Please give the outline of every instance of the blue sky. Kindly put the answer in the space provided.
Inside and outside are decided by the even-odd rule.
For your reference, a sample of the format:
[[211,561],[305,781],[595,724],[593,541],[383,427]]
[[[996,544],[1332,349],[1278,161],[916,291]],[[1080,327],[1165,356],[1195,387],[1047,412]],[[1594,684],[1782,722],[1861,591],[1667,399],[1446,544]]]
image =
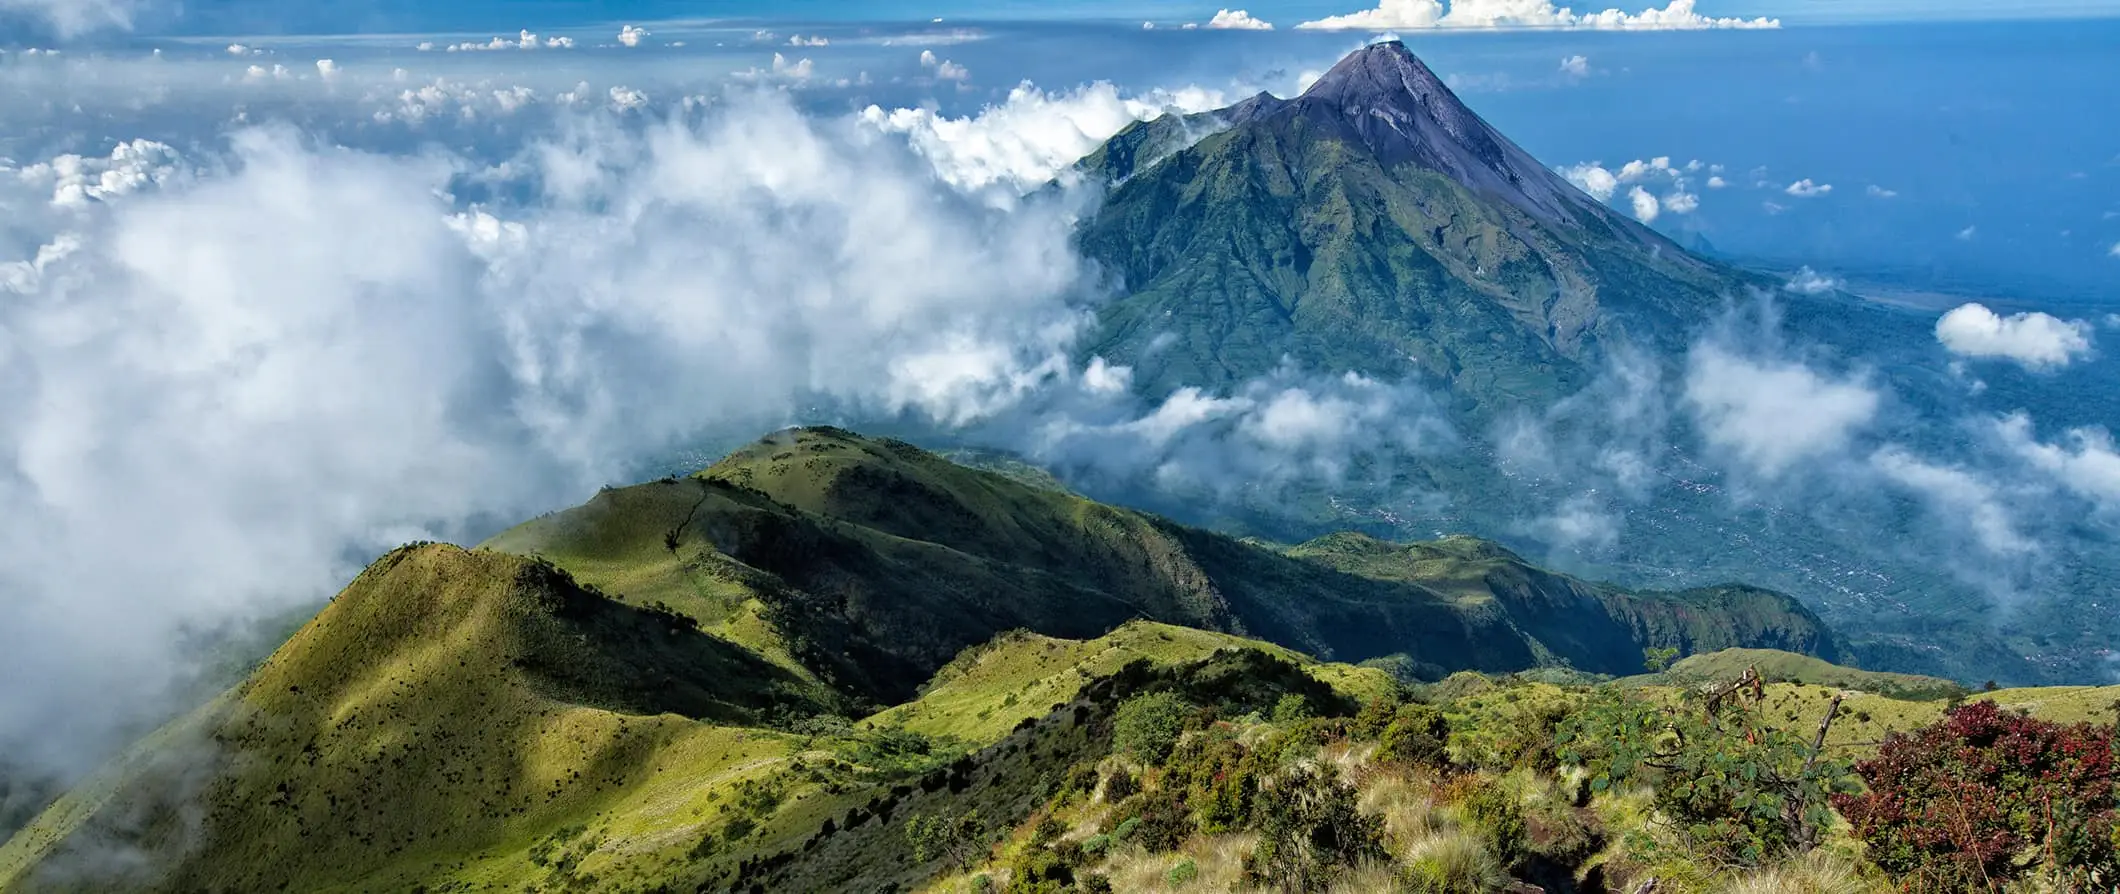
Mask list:
[[[416,0],[9,0],[0,0],[0,44],[34,38],[40,29],[32,23],[40,10],[60,10],[62,14],[130,20],[134,32],[147,34],[374,33],[527,27],[556,28],[612,22],[710,18],[835,21],[919,21],[935,17],[987,20],[1105,19],[1206,20],[1221,5],[1171,0],[1089,0],[1061,4],[1032,0],[606,0],[467,0],[443,4]],[[1922,0],[1700,0],[1697,11],[1710,16],[1776,17],[1791,25],[1900,21],[2120,16],[2120,3],[2113,0]],[[1357,0],[1260,0],[1232,4],[1284,27],[1312,19],[1355,12],[1374,4]],[[1557,3],[1584,12],[1613,7],[1632,13],[1663,2],[1605,0],[1591,3]]]

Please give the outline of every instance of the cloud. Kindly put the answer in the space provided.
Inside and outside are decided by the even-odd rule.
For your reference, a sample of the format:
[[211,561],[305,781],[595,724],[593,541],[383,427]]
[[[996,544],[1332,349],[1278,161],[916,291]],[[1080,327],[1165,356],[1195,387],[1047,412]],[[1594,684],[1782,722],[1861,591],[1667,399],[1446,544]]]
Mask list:
[[1898,192],[1894,190],[1888,189],[1873,184],[1866,187],[1866,194],[1875,198],[1888,199],[1898,197]]
[[921,66],[934,72],[934,76],[939,80],[965,81],[969,79],[969,69],[950,61],[942,59],[930,50],[923,50],[920,59]]
[[1789,184],[1784,190],[1786,194],[1800,198],[1814,198],[1829,194],[1833,188],[1830,184],[1824,184],[1814,183],[1809,177]]
[[1700,196],[1691,191],[1692,177],[1708,166],[1697,160],[1675,166],[1668,155],[1626,162],[1616,170],[1606,168],[1601,162],[1587,162],[1559,169],[1558,173],[1601,202],[1610,201],[1623,185],[1662,183],[1669,184],[1669,190],[1661,200],[1639,185],[1627,192],[1629,212],[1644,223],[1651,222],[1664,212],[1683,215],[1699,210]]
[[[569,37],[556,37],[545,39],[527,30],[521,30],[516,38],[511,38],[496,36],[484,43],[462,42],[444,47],[445,51],[453,53],[468,52],[488,52],[512,50],[569,49],[575,47],[575,40]],[[423,42],[415,48],[423,52],[432,51],[436,46],[431,42]],[[626,40],[622,34],[621,41]]]
[[1629,195],[1633,216],[1644,224],[1653,223],[1660,215],[1660,203],[1655,196],[1638,185],[1630,190]]
[[2066,432],[2065,444],[2045,444],[2035,437],[2031,420],[2024,413],[2017,413],[1996,422],[1996,431],[2010,452],[2051,476],[2067,490],[2094,501],[2107,510],[2120,509],[2120,452],[2116,452],[2113,438],[2107,430],[2095,428],[2077,428]]
[[1723,189],[1728,185],[1726,180],[1717,174],[1708,178],[1705,185],[1711,189]]
[[1831,378],[1798,361],[1745,355],[1713,341],[1698,344],[1688,353],[1684,397],[1707,444],[1730,452],[1750,470],[1768,478],[1779,477],[1802,462],[1836,453],[1848,445],[1855,434],[1875,419],[1882,396],[1863,380]]
[[1297,28],[1324,30],[1372,30],[1457,28],[1482,29],[1518,27],[1537,28],[1578,28],[1608,30],[1690,30],[1736,28],[1779,28],[1779,20],[1762,17],[1751,19],[1703,16],[1695,11],[1696,0],[1674,0],[1661,9],[1653,7],[1631,14],[1615,9],[1579,14],[1544,0],[1428,0],[1381,0],[1378,8],[1301,23]]
[[137,14],[146,8],[143,0],[0,0],[0,12],[24,14],[42,23],[61,39],[70,39],[103,30],[132,30]]
[[1784,286],[1784,290],[1800,294],[1811,295],[1823,294],[1841,288],[1842,282],[1817,272],[1805,265]]
[[806,38],[799,35],[789,37],[788,45],[794,47],[828,47],[832,41],[821,35]]
[[[183,631],[209,631],[321,600],[373,554],[411,538],[475,539],[500,523],[576,501],[599,484],[639,477],[645,460],[694,443],[708,424],[751,435],[813,407],[961,424],[1004,411],[1062,375],[1095,278],[1067,242],[1078,209],[1068,195],[1025,198],[1003,213],[941,184],[923,159],[852,120],[808,120],[779,98],[736,96],[693,119],[623,125],[600,114],[581,116],[496,169],[440,150],[395,157],[344,149],[290,129],[239,130],[225,155],[170,160],[156,147],[96,163],[48,161],[30,179],[0,178],[13,224],[42,230],[31,259],[0,266],[0,402],[0,503],[0,679],[45,681],[0,693],[0,751],[78,770],[159,707],[157,683],[184,675]],[[1258,421],[1253,440],[1309,444],[1338,430],[1291,410]],[[150,156],[183,172],[103,178]],[[467,170],[490,180],[489,203],[461,203]]]
[[1590,67],[1588,57],[1578,54],[1565,57],[1560,61],[1559,70],[1563,75],[1573,78],[1580,78],[1587,77],[1590,73]]
[[1610,200],[1616,193],[1620,183],[1616,175],[1598,163],[1593,162],[1570,167],[1561,172],[1565,178],[1601,202]]
[[974,117],[950,118],[931,108],[884,109],[873,105],[861,112],[861,120],[878,130],[905,135],[917,153],[929,159],[942,179],[961,188],[977,190],[999,185],[1019,193],[1029,191],[1054,179],[1127,125],[1172,111],[1195,113],[1223,107],[1228,103],[1220,92],[1191,88],[1126,96],[1110,83],[1100,82],[1066,93],[1048,93],[1026,83],[1012,90],[1004,102],[984,108]]
[[2111,248],[2108,253],[2111,256],[2116,257],[2120,257],[2120,242],[2116,242]]
[[[1202,492],[1215,498],[1271,493],[1295,481],[1334,484],[1348,480],[1365,464],[1428,451],[1456,440],[1430,396],[1416,387],[1386,383],[1353,373],[1335,376],[1307,375],[1295,368],[1285,368],[1219,396],[1194,387],[1180,388],[1148,408],[1085,375],[1083,391],[1100,395],[1095,403],[1028,405],[1025,418],[1010,420],[1002,427],[1024,453],[1067,472],[1071,480],[1092,479],[1153,486],[1167,492]],[[1112,368],[1097,362],[1090,369],[1108,377]]]
[[653,33],[646,29],[632,25],[625,25],[616,38],[621,45],[631,48],[639,46],[641,42]]
[[756,82],[777,81],[795,83],[806,82],[815,75],[815,67],[813,61],[807,58],[792,61],[784,55],[776,52],[773,56],[769,67],[761,69],[756,67],[732,73],[732,76],[741,81]]
[[1935,328],[1936,339],[1951,353],[1962,357],[2008,359],[2034,371],[2062,367],[2091,353],[2093,325],[2079,320],[2063,320],[2041,312],[2017,313],[2004,318],[1980,303],[1968,303],[1943,314]]
[[1968,242],[1973,240],[1977,234],[1977,226],[1973,225],[1968,225],[1967,227],[1957,232],[1954,238],[1959,241]]
[[340,72],[338,65],[333,59],[319,59],[314,62],[320,78],[328,80],[336,78]]
[[119,142],[107,157],[61,155],[47,161],[28,165],[13,174],[22,186],[41,191],[49,190],[48,204],[54,208],[79,209],[120,198],[171,182],[187,175],[177,151],[167,144],[146,140]]
[[1273,30],[1273,24],[1253,17],[1249,12],[1242,10],[1220,9],[1206,26],[1211,29],[1238,30]]
[[1881,449],[1870,457],[1869,465],[1886,479],[1913,493],[1928,503],[1936,516],[1949,524],[1964,527],[1984,550],[1997,555],[2017,555],[2036,552],[2036,544],[2019,533],[1995,487],[1975,472],[1961,467],[1938,465],[1919,459],[1902,448],[1894,446]]

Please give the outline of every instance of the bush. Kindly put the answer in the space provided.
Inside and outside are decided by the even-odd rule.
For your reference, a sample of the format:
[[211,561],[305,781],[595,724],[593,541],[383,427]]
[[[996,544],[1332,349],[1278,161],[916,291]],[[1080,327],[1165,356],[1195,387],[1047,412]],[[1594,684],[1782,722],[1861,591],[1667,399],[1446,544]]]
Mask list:
[[1828,797],[1856,790],[1852,775],[1842,763],[1824,758],[1813,744],[1767,724],[1739,699],[1711,700],[1707,706],[1670,706],[1609,686],[1563,723],[1555,738],[1559,758],[1591,772],[1590,788],[1598,793],[1633,780],[1652,784],[1655,809],[1673,822],[1677,835],[1690,850],[1715,861],[1751,866],[1814,848],[1833,819]]
[[933,814],[915,816],[906,823],[905,832],[915,863],[923,863],[940,860],[959,870],[969,869],[986,849],[986,829],[977,809],[960,815]]
[[1477,831],[1488,852],[1505,868],[1514,867],[1525,855],[1528,826],[1524,813],[1517,799],[1506,789],[1493,781],[1477,777],[1472,777],[1455,792],[1458,802]]
[[2004,711],[1990,701],[1971,701],[1951,711],[1945,718],[1915,733],[1889,735],[1875,757],[1855,765],[1869,791],[1835,797],[1835,804],[1868,847],[1869,857],[1913,892],[1984,889],[2029,875],[2045,875],[2065,889],[2110,891],[2120,886],[2120,803],[2116,803],[2115,738],[2111,730],[2086,724],[2066,726]]
[[1447,745],[1450,725],[1441,711],[1429,705],[1409,704],[1399,707],[1390,722],[1382,731],[1377,758],[1380,762],[1409,766],[1438,767],[1448,763]]
[[1196,862],[1188,857],[1181,860],[1170,868],[1166,873],[1165,878],[1166,883],[1173,887],[1179,887],[1198,878],[1199,872]]
[[1122,704],[1116,712],[1114,724],[1114,748],[1147,764],[1159,764],[1169,756],[1183,732],[1186,719],[1193,709],[1175,693],[1164,691],[1136,697]]
[[1323,890],[1344,871],[1363,861],[1383,859],[1382,820],[1359,813],[1354,789],[1327,771],[1301,765],[1259,793],[1255,825],[1261,839],[1243,863],[1247,882],[1284,891]]
[[1109,803],[1116,803],[1122,801],[1138,792],[1139,788],[1132,774],[1123,768],[1116,768],[1104,775],[1103,790],[1104,800]]
[[1316,713],[1301,694],[1290,693],[1283,696],[1277,701],[1272,714],[1272,722],[1279,725],[1291,725],[1315,717]]

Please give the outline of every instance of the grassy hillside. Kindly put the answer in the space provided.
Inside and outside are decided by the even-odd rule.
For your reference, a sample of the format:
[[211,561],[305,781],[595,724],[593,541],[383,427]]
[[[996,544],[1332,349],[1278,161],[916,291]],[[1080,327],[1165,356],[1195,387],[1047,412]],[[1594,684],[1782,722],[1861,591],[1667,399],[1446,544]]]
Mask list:
[[[1006,877],[1055,803],[1084,836],[1126,818],[1093,794],[1116,763],[1119,709],[1147,692],[1172,691],[1243,742],[1287,734],[1304,717],[1397,703],[1406,690],[1380,671],[1319,662],[1278,646],[1210,631],[1137,621],[1091,641],[1012,632],[955,657],[909,702],[854,720],[834,691],[660,610],[627,605],[536,559],[434,545],[404,548],[376,562],[242,685],[148,739],[0,847],[0,890],[93,890],[874,890],[880,885],[971,884],[950,855],[916,849],[905,831],[917,818],[977,816],[989,843],[964,864]],[[1431,690],[1450,726],[1449,760],[1498,775],[1537,750],[1557,719],[1594,701],[1596,689],[1460,675]],[[1888,730],[1910,730],[1941,716],[1945,703],[1849,696],[1832,746],[1862,753]],[[1181,858],[1226,876],[1250,838],[1189,839],[1177,855],[1130,848],[1106,852],[1097,865],[1114,880],[1155,881]],[[1362,783],[1361,801],[1384,817],[1407,798],[1435,798],[1444,818],[1464,792],[1367,766],[1369,752],[1328,752]],[[2065,718],[2093,717],[2120,689],[2002,691],[1982,697]],[[1776,684],[1760,714],[1794,730],[1814,727],[1833,692],[1815,686]],[[1507,783],[1538,810],[1554,809],[1555,781]],[[1476,828],[1463,818],[1402,829],[1412,837]],[[1642,822],[1627,794],[1611,804],[1612,822]]]
[[1690,656],[1674,664],[1664,676],[1638,678],[1643,680],[1674,679],[1734,679],[1753,668],[1766,680],[1773,683],[1792,683],[1854,691],[1908,701],[1941,701],[1969,694],[1966,688],[1952,681],[1925,676],[1868,671],[1839,666],[1811,656],[1775,650],[1734,648],[1711,653]]
[[1137,617],[1263,639],[1329,659],[1353,662],[1399,655],[1438,674],[1457,669],[1507,671],[1563,661],[1588,672],[1625,673],[1638,669],[1645,646],[1673,646],[1689,652],[1744,646],[1776,647],[1837,658],[1838,644],[1817,618],[1785,596],[1740,587],[1682,593],[1636,593],[1548,574],[1489,544],[1461,539],[1411,547],[1344,535],[1283,552],[1106,505],[1009,475],[966,468],[907,444],[816,427],[782,433],[732,455],[695,476],[606,491],[584,506],[527,523],[488,542],[489,549],[542,556],[634,604],[662,603],[699,621],[705,629],[758,651],[794,673],[878,705],[900,702],[950,658],[1002,631],[1021,628],[1061,637],[1091,639]]
[[[1043,776],[1021,772],[1021,740],[1080,723],[1061,709],[1097,680],[1244,652],[1238,680],[1276,673],[1343,704],[1393,688],[1381,673],[1321,664],[1268,645],[1211,633],[1137,623],[1095,642],[1013,635],[967,655],[921,699],[855,725],[833,713],[835,696],[722,640],[581,586],[551,565],[500,553],[421,545],[382,558],[238,688],[159,732],[55,805],[0,850],[0,890],[359,890],[608,889],[729,883],[853,813],[891,813],[881,802],[909,799],[906,781],[927,778],[926,799],[955,799],[973,784],[997,812],[1042,796]],[[896,832],[849,845],[886,865],[911,864]]]

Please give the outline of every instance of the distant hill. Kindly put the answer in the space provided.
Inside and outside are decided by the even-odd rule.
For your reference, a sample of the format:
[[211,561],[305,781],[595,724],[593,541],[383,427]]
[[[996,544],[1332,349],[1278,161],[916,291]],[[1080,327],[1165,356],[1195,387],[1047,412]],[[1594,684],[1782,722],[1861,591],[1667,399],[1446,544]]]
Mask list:
[[489,541],[488,548],[546,558],[635,604],[661,602],[801,675],[880,705],[900,701],[959,651],[1011,628],[1073,638],[1096,637],[1135,617],[1260,638],[1332,660],[1355,662],[1400,654],[1442,673],[1463,669],[1507,671],[1560,662],[1599,674],[1636,672],[1647,646],[1709,651],[1740,645],[1789,649],[1837,659],[1841,646],[1821,622],[1792,598],[1743,587],[1675,593],[1635,592],[1545,573],[1499,548],[1468,539],[1408,548],[1356,536],[1329,540],[1283,552],[954,463],[908,444],[814,427],[782,433],[735,453],[696,476],[607,491],[583,506],[530,522]]
[[1926,702],[1967,696],[1971,692],[1955,682],[1934,677],[1869,671],[1836,665],[1816,657],[1769,649],[1730,649],[1704,654],[1691,655],[1675,663],[1665,674],[1632,678],[1645,683],[1684,679],[1717,680],[1737,679],[1748,669],[1755,669],[1769,683],[1792,683],[1863,692],[1900,700]]

